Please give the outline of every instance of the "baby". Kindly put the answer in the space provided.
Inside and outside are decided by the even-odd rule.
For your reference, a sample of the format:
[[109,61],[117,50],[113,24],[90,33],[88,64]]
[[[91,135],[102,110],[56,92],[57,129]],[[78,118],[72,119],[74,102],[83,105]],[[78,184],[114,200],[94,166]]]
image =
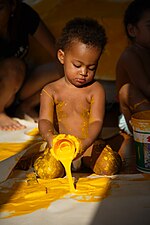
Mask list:
[[55,134],[69,134],[78,138],[81,142],[82,150],[76,159],[87,155],[91,155],[92,146],[102,130],[103,121],[105,112],[105,92],[102,85],[94,79],[99,60],[102,54],[107,41],[106,35],[103,26],[99,24],[96,20],[89,18],[74,18],[67,23],[62,32],[57,44],[57,56],[64,69],[64,77],[54,82],[48,84],[42,89],[40,100],[40,112],[38,124],[40,133],[47,143],[49,148],[51,148]]

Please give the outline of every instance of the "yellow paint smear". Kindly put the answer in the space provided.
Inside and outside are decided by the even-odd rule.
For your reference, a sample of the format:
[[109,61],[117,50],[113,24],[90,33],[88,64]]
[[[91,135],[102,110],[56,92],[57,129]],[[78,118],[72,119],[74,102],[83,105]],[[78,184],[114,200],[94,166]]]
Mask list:
[[36,127],[34,128],[30,131],[26,133],[27,135],[31,136],[35,136],[39,135],[39,129]]
[[70,188],[68,183],[68,179],[64,178],[51,179],[47,180],[39,179],[36,181],[31,179],[30,182],[24,181],[14,178],[0,185],[0,213],[2,218],[7,217],[17,216],[25,214],[31,213],[36,210],[43,208],[48,208],[52,202],[62,198],[71,198],[77,201],[86,202],[97,202],[101,200],[107,196],[110,186],[110,178],[104,177],[106,178],[80,178],[77,183],[76,192],[70,195]]
[[22,151],[28,147],[34,145],[32,144],[37,143],[37,140],[29,140],[29,141],[18,143],[12,143],[8,142],[10,143],[4,142],[5,143],[0,143],[0,161],[4,160],[20,152],[21,151]]
[[[85,202],[96,202],[101,200],[107,196],[110,188],[110,178],[106,177],[97,178],[81,178],[77,181],[76,186],[76,190],[73,183],[73,179],[71,175],[71,168],[70,168],[72,160],[80,150],[80,145],[76,138],[64,135],[69,139],[61,139],[63,137],[58,135],[54,143],[55,148],[53,148],[54,154],[64,165],[67,173],[67,178],[48,179],[48,180],[41,179],[37,179],[34,173],[29,173],[26,179],[17,178],[14,172],[13,177],[4,182],[0,184],[0,217],[3,218],[21,215],[31,213],[39,209],[44,208],[48,208],[52,202],[64,198],[71,198],[76,201]],[[18,144],[11,144],[12,149],[14,148],[16,152],[18,148]],[[6,154],[8,158],[9,153],[6,147]],[[76,142],[74,147],[73,140],[77,141]],[[73,146],[70,148],[67,146]]]

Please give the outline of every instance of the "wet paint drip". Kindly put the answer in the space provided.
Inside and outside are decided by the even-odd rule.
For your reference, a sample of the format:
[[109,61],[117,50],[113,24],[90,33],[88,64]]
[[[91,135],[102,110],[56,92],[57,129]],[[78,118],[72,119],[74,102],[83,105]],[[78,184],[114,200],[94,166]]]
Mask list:
[[68,178],[70,189],[70,193],[75,192],[75,189],[71,173],[71,164],[77,153],[78,153],[80,144],[77,138],[71,135],[63,135],[61,134],[54,138],[53,142],[53,146],[51,150],[52,155],[63,164],[64,168],[65,168],[66,174]]
[[76,189],[75,189],[73,180],[71,172],[71,164],[72,160],[68,160],[66,157],[66,159],[62,159],[60,160],[64,167],[66,172],[66,174],[68,178],[70,188],[70,192],[72,193],[76,191]]
[[70,142],[66,139],[67,140],[63,139],[58,141],[61,142],[56,144],[58,145],[55,150],[53,146],[53,150],[54,152],[53,154],[56,158],[58,160],[62,163],[65,169],[68,179],[70,188],[70,192],[74,192],[75,190],[72,177],[71,172],[71,164],[75,154],[75,146],[72,146]]

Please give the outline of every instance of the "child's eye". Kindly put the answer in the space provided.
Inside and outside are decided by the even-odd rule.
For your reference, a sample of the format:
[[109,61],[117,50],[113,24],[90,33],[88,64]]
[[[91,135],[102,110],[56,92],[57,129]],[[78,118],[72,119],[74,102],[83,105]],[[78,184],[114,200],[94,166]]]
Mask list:
[[81,66],[82,65],[73,64],[76,68],[80,68]]
[[87,68],[91,71],[95,71],[97,69],[94,67],[92,68]]

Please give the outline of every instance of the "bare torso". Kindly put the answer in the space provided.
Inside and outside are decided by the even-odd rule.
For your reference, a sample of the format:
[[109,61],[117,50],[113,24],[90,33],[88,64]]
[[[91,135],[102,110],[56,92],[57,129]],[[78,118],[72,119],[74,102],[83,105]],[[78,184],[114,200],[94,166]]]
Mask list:
[[146,48],[136,45],[132,45],[125,50],[118,61],[117,66],[116,75],[117,75],[116,79],[117,87],[117,93],[123,85],[127,83],[130,83],[134,85],[141,91],[142,91],[145,96],[150,96],[150,91],[144,91],[149,88],[150,82],[150,50]]
[[[103,90],[101,86],[98,82],[94,82],[88,86],[80,88],[66,84],[63,79],[61,79],[53,83],[51,83],[47,86],[47,90],[50,90],[49,94],[51,94],[53,98],[57,117],[58,124],[58,128],[57,132],[61,133],[72,134],[80,138],[85,138],[87,137],[88,127],[89,122],[92,120],[91,113],[93,116],[93,112],[91,112],[91,106],[96,97],[96,95],[97,89],[101,88]],[[101,104],[100,102],[99,105]]]

